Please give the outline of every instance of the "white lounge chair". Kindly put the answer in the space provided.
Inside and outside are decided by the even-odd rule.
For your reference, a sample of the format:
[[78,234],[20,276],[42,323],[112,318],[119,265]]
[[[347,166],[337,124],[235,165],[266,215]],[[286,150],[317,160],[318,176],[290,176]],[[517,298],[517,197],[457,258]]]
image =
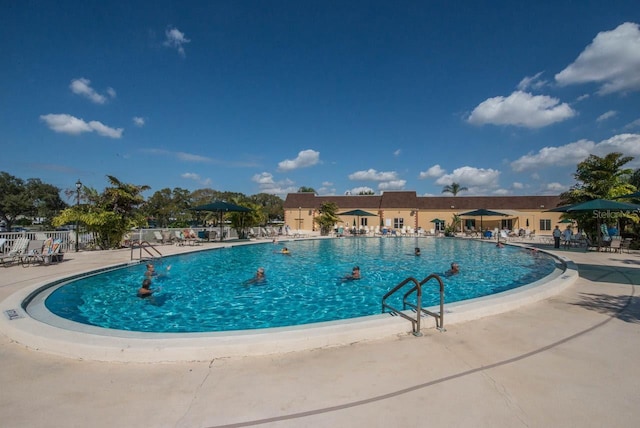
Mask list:
[[175,231],[174,232],[174,240],[176,245],[183,246],[185,241],[185,239],[182,231],[177,230]]
[[25,237],[21,237],[16,239],[11,249],[7,254],[3,254],[0,258],[0,263],[6,266],[8,262],[12,263],[16,261],[21,261],[22,257],[26,255],[30,240]]
[[163,244],[165,243],[165,239],[161,232],[159,231],[155,231],[153,232],[154,238],[158,244]]

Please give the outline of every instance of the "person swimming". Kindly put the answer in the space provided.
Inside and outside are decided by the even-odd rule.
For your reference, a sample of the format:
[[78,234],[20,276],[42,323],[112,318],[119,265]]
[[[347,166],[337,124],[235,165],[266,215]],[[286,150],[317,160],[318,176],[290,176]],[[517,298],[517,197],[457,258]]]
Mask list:
[[421,251],[419,247],[415,247],[414,254],[415,256],[419,256],[421,255]]
[[141,287],[138,289],[137,296],[141,298],[145,298],[150,297],[155,293],[161,290],[160,288],[156,289],[151,289],[151,281],[149,278],[145,278],[142,283]]
[[159,273],[155,270],[155,266],[151,263],[148,263],[146,266],[147,270],[145,272],[145,278],[151,279],[153,277],[158,277],[158,278],[162,277],[167,276],[171,268],[171,265],[167,266],[166,271],[166,273]]
[[361,279],[361,274],[359,266],[354,266],[352,270],[351,274],[346,275],[341,279],[344,281],[348,281],[357,280]]
[[460,272],[459,266],[456,262],[452,262],[449,270],[445,272],[445,276],[449,277],[457,274]]
[[265,271],[263,267],[261,267],[257,269],[256,274],[253,278],[250,279],[245,281],[244,284],[246,285],[264,282],[266,279],[265,275]]

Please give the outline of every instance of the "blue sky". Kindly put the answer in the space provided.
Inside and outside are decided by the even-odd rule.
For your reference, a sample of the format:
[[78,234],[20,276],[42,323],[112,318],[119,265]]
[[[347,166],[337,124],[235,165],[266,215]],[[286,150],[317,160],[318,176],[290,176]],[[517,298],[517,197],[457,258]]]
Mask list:
[[153,191],[173,187],[241,192],[248,195],[264,192],[285,196],[303,186],[312,187],[323,196],[362,191],[414,190],[420,195],[441,195],[444,186],[454,181],[469,189],[465,195],[555,195],[571,187],[576,165],[590,154],[604,155],[614,150],[638,158],[630,166],[640,168],[640,8],[637,1],[491,1],[350,2],[334,1],[206,1],[193,2],[1,1],[0,52],[2,56],[0,100],[0,169],[23,179],[39,178],[62,189],[74,188],[77,179],[101,191],[107,184],[106,175],[113,175],[124,182],[150,185]]

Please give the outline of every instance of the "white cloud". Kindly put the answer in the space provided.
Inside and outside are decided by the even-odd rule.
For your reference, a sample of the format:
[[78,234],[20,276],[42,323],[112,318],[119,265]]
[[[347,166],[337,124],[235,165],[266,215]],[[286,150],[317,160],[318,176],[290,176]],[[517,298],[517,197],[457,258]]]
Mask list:
[[317,190],[318,194],[321,195],[335,195],[336,193],[336,188],[334,187],[334,183],[326,181],[322,183],[322,187],[318,189]]
[[105,125],[98,121],[91,121],[88,123],[91,129],[96,131],[99,135],[103,136],[117,139],[121,138],[123,132],[123,128],[112,128]]
[[585,94],[578,96],[576,100],[577,101],[582,101],[589,98],[591,96],[588,94]]
[[356,187],[348,191],[349,194],[354,195],[358,195],[362,192],[372,192],[375,194],[375,190],[367,186],[359,186],[361,187]]
[[512,193],[510,190],[506,189],[497,189],[493,191],[492,194],[499,196],[507,196],[511,194]]
[[389,190],[403,190],[405,185],[406,185],[406,180],[390,180],[392,181],[383,182],[379,183],[378,188],[378,189],[382,191]]
[[163,44],[168,47],[175,48],[183,58],[185,55],[184,45],[190,42],[192,40],[187,39],[184,33],[180,31],[176,28],[168,28],[165,32],[166,38]]
[[[95,91],[90,85],[91,81],[83,77],[78,79],[74,79],[71,81],[70,88],[73,93],[84,97],[88,99],[97,104],[102,104],[107,103],[108,97],[100,94]],[[107,91],[107,95],[111,98],[115,98],[116,96],[115,90],[108,88]]]
[[604,140],[597,144],[594,149],[593,154],[602,157],[612,152],[619,152],[626,156],[631,156],[636,158],[633,163],[635,166],[639,160],[638,157],[640,157],[640,134],[632,134],[628,133],[626,134],[622,134],[616,135],[606,140]]
[[555,147],[546,147],[540,150],[536,154],[531,153],[526,155],[511,163],[512,169],[517,172],[521,172],[527,170],[538,170],[541,168],[552,166],[574,166],[585,159],[591,154],[602,157],[612,152],[619,152],[626,156],[631,156],[636,157],[640,156],[640,134],[620,134],[597,143],[587,140],[580,140],[563,146]]
[[280,171],[288,171],[300,168],[309,167],[315,165],[319,163],[319,159],[320,153],[316,151],[308,149],[299,152],[297,157],[292,160],[286,160],[279,162],[277,170]]
[[439,177],[445,174],[447,170],[442,169],[439,164],[437,164],[424,171],[419,173],[419,179],[434,178]]
[[396,172],[379,172],[374,169],[370,169],[365,171],[358,171],[349,175],[348,178],[354,181],[377,181],[381,182],[386,181],[393,181],[398,179]]
[[511,163],[511,168],[518,173],[526,170],[536,170],[546,166],[562,166],[575,165],[586,158],[592,151],[595,145],[594,142],[583,139],[560,147],[545,147],[539,150],[536,154],[530,153],[521,157],[515,161]]
[[401,154],[401,149],[398,149],[394,151],[393,154],[396,158],[397,157]]
[[611,118],[617,115],[617,112],[613,110],[609,110],[611,111],[608,111],[599,116],[596,120],[596,122],[600,122]]
[[598,92],[601,95],[617,92],[624,92],[640,90],[640,32],[640,26],[635,23],[627,22],[610,31],[599,32],[590,45],[585,48],[575,61],[555,76],[556,81],[561,85],[566,85],[595,82],[602,84]]
[[637,119],[624,126],[624,129],[627,130],[640,127],[640,118]]
[[450,185],[454,182],[458,183],[463,187],[468,187],[470,191],[476,191],[471,187],[494,188],[498,186],[498,180],[500,175],[500,171],[492,169],[477,168],[468,166],[455,169],[451,174],[442,175],[436,182],[437,185]]
[[519,182],[515,182],[512,184],[512,188],[514,189],[518,189],[519,190],[524,188],[524,184]]
[[195,181],[201,185],[203,185],[208,186],[212,184],[212,180],[210,178],[202,179],[199,174],[193,173],[185,173],[181,174],[182,179],[183,178]]
[[558,99],[542,95],[535,96],[529,93],[516,91],[506,98],[501,96],[487,99],[478,105],[466,120],[471,124],[478,125],[488,124],[521,126],[531,128],[539,128],[571,118],[577,113],[566,103],[560,103]]
[[553,183],[547,183],[545,187],[545,190],[554,194],[557,194],[565,191],[569,189],[569,186],[563,185],[559,183],[555,182],[551,182]]
[[527,76],[521,80],[517,87],[517,89],[521,91],[525,91],[530,88],[539,89],[545,86],[549,82],[539,79],[544,72],[540,72],[532,76]]
[[207,163],[212,162],[212,159],[208,157],[182,152],[177,152],[176,155],[179,160],[189,162],[196,162]]
[[298,191],[293,185],[294,183],[290,180],[286,179],[281,181],[275,181],[272,174],[267,172],[264,172],[260,174],[256,174],[252,177],[252,181],[256,182],[259,186],[260,192],[270,194],[279,195],[283,196],[289,193],[294,193]]
[[55,132],[76,135],[86,132],[91,132],[96,131],[99,135],[117,139],[121,138],[123,132],[123,128],[112,128],[105,125],[98,121],[91,121],[87,123],[82,119],[66,114],[49,114],[45,115],[41,115],[40,119],[46,123],[48,127]]
[[132,119],[135,126],[139,127],[143,127],[145,124],[145,119],[141,117],[133,117],[133,119]]

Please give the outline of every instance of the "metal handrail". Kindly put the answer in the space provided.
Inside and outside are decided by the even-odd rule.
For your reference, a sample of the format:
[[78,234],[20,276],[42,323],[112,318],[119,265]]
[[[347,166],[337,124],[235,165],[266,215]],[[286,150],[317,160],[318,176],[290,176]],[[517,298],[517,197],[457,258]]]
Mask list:
[[[143,259],[142,254],[143,249],[152,259],[161,258],[163,257],[162,253],[153,245],[147,241],[143,241],[139,242],[131,242],[131,260],[134,260],[133,252],[136,247],[139,248],[139,260]],[[156,254],[152,253],[149,249],[152,249]]]
[[404,294],[403,301],[403,305],[413,307],[416,311],[420,311],[426,315],[433,316],[436,320],[436,328],[441,331],[446,331],[444,327],[444,284],[441,278],[438,274],[432,273],[422,280],[420,283],[421,286],[425,284],[432,279],[436,279],[439,284],[439,306],[440,310],[439,313],[435,313],[423,308],[419,309],[414,305],[410,302],[406,301],[407,297],[410,295],[411,291]]
[[[414,277],[408,277],[385,294],[382,299],[382,312],[384,313],[386,308],[390,309],[394,313],[412,322],[412,328],[414,336],[421,336],[422,334],[420,330],[421,310],[422,292],[421,285]],[[386,303],[386,299],[395,293],[409,282],[413,282],[415,284],[406,295],[417,291],[417,305],[413,305],[416,309],[416,320],[402,312],[406,310],[407,302],[403,300],[404,307],[402,311]]]
[[[397,285],[384,295],[382,299],[382,312],[384,313],[385,309],[389,309],[394,313],[412,322],[413,334],[416,336],[421,336],[420,325],[422,314],[433,316],[436,320],[436,328],[440,331],[446,331],[444,328],[444,284],[440,276],[434,273],[429,275],[419,282],[413,277],[409,277]],[[422,308],[422,285],[435,278],[439,284],[440,306],[440,313],[432,312],[426,309]],[[410,282],[416,284],[406,292],[403,297],[403,310],[399,310],[386,303],[387,298],[394,294]],[[407,307],[413,308],[417,314],[415,319],[405,314]],[[412,303],[406,299],[414,293],[416,293],[416,300],[417,304]]]

